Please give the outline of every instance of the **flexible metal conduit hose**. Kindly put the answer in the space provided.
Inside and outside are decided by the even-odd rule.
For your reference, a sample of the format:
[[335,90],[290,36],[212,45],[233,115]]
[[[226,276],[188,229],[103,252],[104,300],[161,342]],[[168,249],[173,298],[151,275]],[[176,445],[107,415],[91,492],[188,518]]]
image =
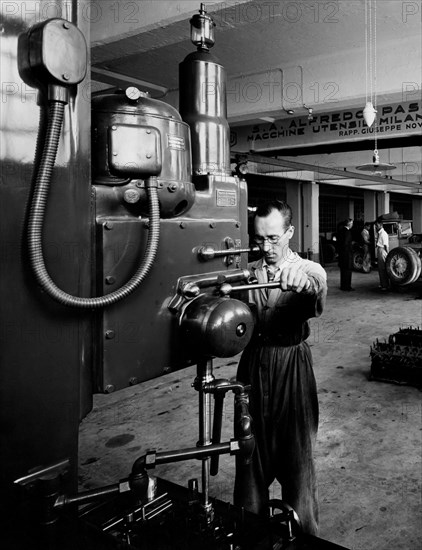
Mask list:
[[120,288],[105,296],[91,298],[77,297],[69,294],[58,288],[48,273],[45,264],[42,247],[42,233],[45,213],[52,173],[57,153],[64,113],[64,103],[57,101],[50,102],[47,131],[42,156],[36,177],[35,187],[30,209],[28,225],[28,246],[31,266],[38,282],[42,288],[51,298],[64,305],[79,308],[99,308],[108,306],[128,296],[141,284],[152,267],[158,248],[160,225],[159,205],[157,189],[146,184],[149,206],[149,229],[146,250],[140,266],[131,279]]

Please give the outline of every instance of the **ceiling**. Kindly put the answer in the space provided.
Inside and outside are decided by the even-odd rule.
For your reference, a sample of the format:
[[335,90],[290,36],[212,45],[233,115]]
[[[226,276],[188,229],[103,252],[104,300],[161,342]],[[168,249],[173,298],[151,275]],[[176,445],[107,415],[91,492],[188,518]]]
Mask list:
[[[232,128],[307,115],[310,107],[314,114],[364,107],[370,88],[366,76],[365,14],[369,13],[365,0],[334,1],[310,0],[284,1],[245,1],[205,3],[206,10],[214,17],[216,43],[212,52],[226,69],[228,81],[228,119]],[[190,19],[201,5],[195,0],[118,2],[101,0],[101,17],[91,25],[92,78],[94,91],[113,86],[135,85],[176,106],[178,102],[178,65],[194,48],[190,41]],[[376,4],[376,100],[379,105],[411,101],[418,103],[418,112],[422,114],[421,99],[422,64],[421,1],[403,2],[399,0],[379,0]],[[274,151],[261,153],[292,160],[292,155],[299,162],[319,165],[319,181],[322,181],[321,166],[329,165],[353,171],[355,166],[371,161],[372,142],[367,140],[356,145],[343,139],[341,143],[289,149]],[[420,192],[414,187],[422,180],[421,167],[420,131],[404,137],[392,135],[386,140],[379,139],[378,147],[385,156],[384,161],[397,164],[394,179],[409,183],[409,187],[397,186],[401,192]],[[251,98],[243,93],[242,83],[259,83],[263,91],[276,90],[272,98]],[[347,185],[357,185],[353,177],[347,177]],[[289,168],[292,178],[303,172],[293,170]],[[380,189],[380,185],[371,187],[367,180],[365,188]],[[392,190],[393,186],[386,184],[383,190]],[[300,89],[300,94],[291,94],[293,89]],[[266,81],[270,81],[275,85],[265,87]],[[281,86],[274,88],[279,77]]]

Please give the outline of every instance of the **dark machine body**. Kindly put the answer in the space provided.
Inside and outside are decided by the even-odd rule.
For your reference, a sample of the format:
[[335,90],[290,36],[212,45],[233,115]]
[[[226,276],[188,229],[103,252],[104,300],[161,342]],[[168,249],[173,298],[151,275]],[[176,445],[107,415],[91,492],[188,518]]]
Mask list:
[[[247,194],[245,181],[231,174],[224,71],[208,50],[213,44],[213,24],[203,8],[192,20],[192,40],[199,50],[186,58],[180,65],[180,111],[133,88],[87,99],[86,86],[89,71],[83,37],[89,40],[89,21],[82,16],[89,1],[38,2],[29,17],[24,4],[15,3],[4,16],[4,41],[10,54],[2,59],[2,81],[12,83],[2,89],[8,112],[2,117],[1,219],[2,227],[2,302],[1,391],[2,515],[9,520],[10,532],[2,535],[9,548],[22,548],[255,549],[267,548],[328,549],[340,547],[300,533],[298,518],[284,502],[273,502],[269,518],[261,518],[213,499],[208,493],[208,475],[218,473],[218,456],[226,452],[249,460],[254,446],[246,387],[236,381],[213,378],[212,357],[232,357],[244,349],[253,333],[254,321],[245,296],[251,283],[248,272]],[[190,448],[148,453],[136,460],[128,477],[104,488],[77,493],[78,422],[91,411],[94,392],[112,392],[190,365],[198,365],[193,386],[199,397],[199,439]],[[184,489],[153,477],[155,465],[194,459],[201,464],[201,488],[194,477]],[[220,442],[222,402],[229,391],[235,398],[234,439]],[[211,428],[212,396],[214,400],[214,422]],[[230,297],[237,285],[244,289]]]
[[[64,1],[40,2],[31,12],[29,3],[2,4],[1,81],[10,83],[3,91],[1,113],[1,183],[0,188],[1,260],[1,341],[0,352],[1,450],[1,509],[3,518],[9,516],[14,502],[13,481],[33,467],[71,457],[71,467],[68,489],[77,490],[76,475],[81,388],[92,396],[91,383],[93,316],[91,311],[69,310],[53,301],[40,290],[32,274],[29,263],[26,230],[29,204],[33,187],[34,158],[39,162],[38,136],[40,123],[45,131],[46,106],[37,104],[37,90],[23,82],[18,71],[18,37],[43,19],[59,16],[76,23],[84,35],[89,39],[89,22],[82,17],[82,9],[88,2],[71,3]],[[91,156],[90,133],[91,106],[83,95],[72,90],[72,99],[65,116],[65,127],[55,167],[44,231],[44,252],[50,273],[59,286],[72,293],[88,296],[92,293],[91,202]]]
[[[195,357],[193,342],[184,342],[177,329],[178,319],[168,308],[170,300],[176,292],[176,284],[179,278],[187,275],[218,271],[224,272],[247,267],[240,255],[232,257],[230,266],[224,257],[204,262],[198,257],[198,250],[205,245],[211,245],[220,251],[229,239],[232,248],[247,244],[246,225],[247,201],[245,183],[221,172],[202,176],[196,187],[191,180],[190,133],[188,125],[181,120],[177,111],[164,103],[142,96],[135,102],[122,93],[96,98],[93,102],[93,128],[96,146],[103,152],[97,162],[101,167],[107,163],[108,138],[120,133],[110,145],[117,157],[125,155],[122,166],[112,167],[113,173],[122,174],[121,180],[100,169],[94,182],[96,214],[95,218],[97,239],[98,293],[106,294],[129,278],[146,244],[149,221],[143,180],[124,178],[134,167],[138,147],[149,129],[158,131],[162,137],[161,142],[162,169],[157,181],[160,204],[160,241],[156,258],[149,275],[136,295],[102,311],[98,339],[102,344],[98,350],[97,386],[102,391],[125,388],[132,383],[150,379],[185,365]],[[113,337],[107,337],[107,331],[112,331]]]

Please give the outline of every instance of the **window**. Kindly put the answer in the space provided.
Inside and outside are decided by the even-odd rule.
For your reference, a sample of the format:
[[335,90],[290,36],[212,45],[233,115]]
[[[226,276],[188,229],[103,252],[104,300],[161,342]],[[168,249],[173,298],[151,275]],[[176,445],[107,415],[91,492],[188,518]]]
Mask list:
[[319,233],[326,233],[336,231],[336,206],[337,202],[336,198],[324,197],[323,200],[320,200],[319,211]]

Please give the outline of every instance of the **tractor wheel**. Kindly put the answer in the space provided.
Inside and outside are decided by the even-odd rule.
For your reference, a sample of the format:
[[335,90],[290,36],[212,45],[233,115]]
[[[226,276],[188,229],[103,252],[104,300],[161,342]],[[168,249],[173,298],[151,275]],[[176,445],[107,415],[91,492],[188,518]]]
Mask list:
[[422,265],[421,260],[416,250],[410,247],[406,247],[410,250],[412,250],[412,252],[414,255],[417,267],[416,271],[413,278],[412,277],[411,283],[413,283],[420,277],[422,269]]
[[417,253],[412,248],[404,246],[395,248],[388,253],[386,260],[386,268],[389,279],[394,284],[403,286],[413,283],[419,276],[421,272],[421,261]]
[[365,261],[364,255],[364,251],[360,248],[353,251],[353,255],[352,259],[353,265],[353,269],[360,272],[369,273],[371,270],[371,265],[370,261]]

